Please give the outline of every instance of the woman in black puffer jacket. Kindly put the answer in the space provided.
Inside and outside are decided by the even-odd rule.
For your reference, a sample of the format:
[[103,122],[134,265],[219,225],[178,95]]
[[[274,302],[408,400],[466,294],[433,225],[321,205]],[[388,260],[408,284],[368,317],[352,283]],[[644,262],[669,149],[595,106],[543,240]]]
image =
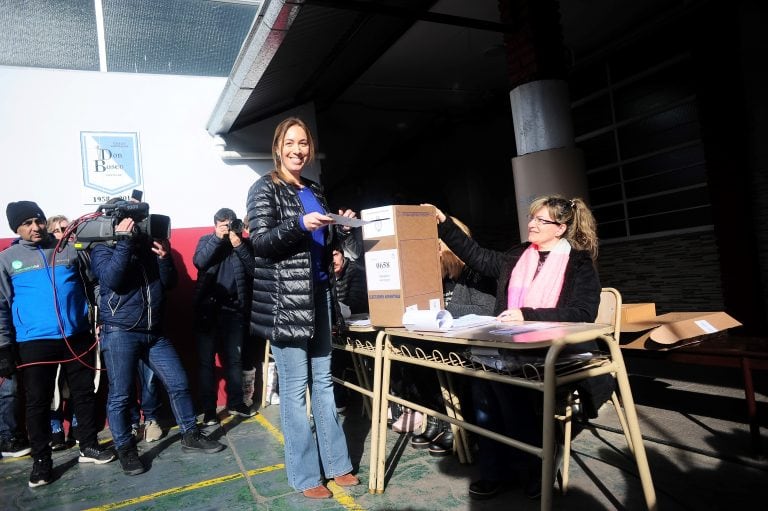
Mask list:
[[[327,215],[328,207],[319,185],[300,176],[314,155],[314,143],[307,125],[301,119],[289,118],[277,125],[272,148],[275,170],[259,179],[249,190],[247,201],[250,239],[253,245],[255,260],[251,317],[252,333],[270,340],[278,371],[282,428],[285,440],[285,460],[289,484],[309,498],[328,498],[333,495],[324,484],[323,476],[342,486],[360,484],[353,474],[344,433],[336,412],[330,368],[332,317],[343,328],[334,289],[335,278],[332,266],[331,246],[337,235],[349,240],[348,226],[341,228]],[[315,437],[306,413],[306,386],[310,387],[312,412],[316,433]],[[347,210],[338,214],[354,219],[355,212]]]

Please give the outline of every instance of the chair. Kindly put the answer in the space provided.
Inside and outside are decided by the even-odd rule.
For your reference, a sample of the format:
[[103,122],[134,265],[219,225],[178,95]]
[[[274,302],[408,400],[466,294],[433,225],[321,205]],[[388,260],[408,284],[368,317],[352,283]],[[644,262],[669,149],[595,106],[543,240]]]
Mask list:
[[[572,436],[572,429],[573,411],[578,402],[578,396],[572,393],[568,398],[563,415],[555,415],[556,419],[561,421],[563,429],[563,443],[562,464],[558,476],[562,494],[567,493],[568,479],[568,474]],[[620,293],[615,288],[602,288],[596,323],[611,324],[614,328],[614,335],[615,342],[619,342],[621,322],[621,305],[622,301]],[[630,438],[628,425],[616,392],[614,391],[611,396],[611,401],[615,408],[623,431],[627,440],[630,451],[633,452],[633,444]]]
[[267,396],[268,378],[268,369],[270,360],[274,360],[271,351],[270,341],[267,338],[265,345],[265,353],[264,360],[262,364],[262,381],[261,404],[262,409],[267,406],[267,402],[270,397],[271,396]]

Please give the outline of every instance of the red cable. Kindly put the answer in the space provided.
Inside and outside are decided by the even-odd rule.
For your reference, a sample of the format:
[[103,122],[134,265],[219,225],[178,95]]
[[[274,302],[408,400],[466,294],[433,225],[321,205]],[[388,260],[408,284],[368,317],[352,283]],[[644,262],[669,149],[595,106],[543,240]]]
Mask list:
[[54,249],[51,264],[51,276],[54,304],[56,312],[57,320],[62,337],[73,358],[65,360],[32,362],[25,364],[18,365],[17,369],[35,365],[43,365],[62,364],[77,360],[83,365],[95,371],[104,371],[104,369],[93,367],[81,358],[95,348],[99,341],[97,337],[96,341],[85,351],[78,355],[72,347],[65,333],[56,290],[55,275],[55,268],[56,254],[61,252],[78,226],[85,221],[91,220],[102,215],[102,212],[94,212],[82,216],[71,223],[67,228],[58,241]]

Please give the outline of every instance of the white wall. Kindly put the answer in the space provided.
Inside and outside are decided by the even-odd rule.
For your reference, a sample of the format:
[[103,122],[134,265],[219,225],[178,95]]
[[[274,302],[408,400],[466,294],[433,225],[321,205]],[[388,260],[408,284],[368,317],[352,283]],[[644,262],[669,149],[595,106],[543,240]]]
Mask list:
[[[0,66],[0,170],[3,184],[0,188],[0,238],[13,237],[4,215],[5,206],[13,200],[35,200],[48,216],[63,214],[73,218],[94,210],[95,206],[82,204],[83,179],[80,142],[80,131],[138,132],[144,196],[152,212],[171,216],[173,228],[211,226],[214,212],[221,207],[230,207],[240,215],[244,215],[247,190],[263,170],[272,166],[269,162],[224,162],[205,126],[225,83],[225,78],[129,74],[5,67]],[[265,140],[252,139],[250,150],[256,152],[270,152],[271,136]]]

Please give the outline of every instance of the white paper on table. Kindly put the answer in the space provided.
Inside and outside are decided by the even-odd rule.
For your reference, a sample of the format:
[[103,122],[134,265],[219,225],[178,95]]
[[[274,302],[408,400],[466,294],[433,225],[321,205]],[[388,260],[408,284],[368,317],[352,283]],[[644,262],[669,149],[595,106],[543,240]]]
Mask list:
[[403,326],[410,331],[449,331],[453,325],[453,316],[446,310],[406,310],[403,316]]
[[350,315],[346,320],[347,325],[351,326],[364,327],[370,327],[371,323],[370,318],[368,313],[359,313]]

